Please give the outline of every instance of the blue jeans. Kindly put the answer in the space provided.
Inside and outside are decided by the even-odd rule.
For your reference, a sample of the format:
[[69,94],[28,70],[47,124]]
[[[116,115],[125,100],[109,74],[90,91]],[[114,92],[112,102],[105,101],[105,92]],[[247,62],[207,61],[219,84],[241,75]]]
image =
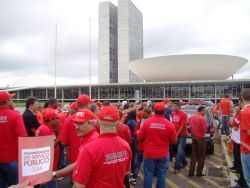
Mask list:
[[167,166],[168,161],[167,157],[163,157],[165,158],[154,159],[144,158],[144,182],[143,187],[146,188],[152,188],[152,182],[154,174],[156,174],[157,179],[157,183],[156,188],[164,188],[166,187],[165,182]]
[[185,136],[179,136],[178,139],[178,145],[176,159],[174,167],[174,169],[180,170],[182,164],[187,164],[185,151],[186,141],[187,137]]
[[18,183],[18,162],[16,161],[8,163],[0,163],[0,188],[5,188],[9,186],[14,185]]
[[221,134],[224,134],[229,135],[229,130],[230,116],[222,116],[222,125]]
[[245,154],[241,153],[241,161],[243,170],[244,178],[249,188],[250,186],[250,154]]
[[133,173],[133,178],[136,179],[137,179],[137,177],[139,173],[141,165],[143,161],[143,152],[142,151],[138,151],[136,157],[135,167]]

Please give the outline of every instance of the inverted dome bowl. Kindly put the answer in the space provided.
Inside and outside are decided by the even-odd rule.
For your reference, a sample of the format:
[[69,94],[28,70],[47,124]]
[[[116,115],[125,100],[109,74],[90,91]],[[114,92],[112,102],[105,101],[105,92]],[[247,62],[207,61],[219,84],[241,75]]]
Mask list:
[[190,54],[188,55],[175,55],[155,57],[136,60],[132,61],[128,64],[128,68],[139,77],[144,80],[149,81],[170,81],[203,80],[223,80],[228,78],[231,76],[247,63],[248,61],[247,59],[240,57],[228,55],[200,54]]

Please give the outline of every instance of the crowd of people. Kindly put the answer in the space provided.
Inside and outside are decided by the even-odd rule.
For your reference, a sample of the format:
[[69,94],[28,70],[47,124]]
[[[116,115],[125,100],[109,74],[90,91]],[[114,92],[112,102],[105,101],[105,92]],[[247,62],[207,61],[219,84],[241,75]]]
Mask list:
[[[136,184],[142,163],[144,169],[143,188],[152,188],[153,178],[157,178],[157,188],[165,188],[166,173],[170,161],[174,161],[174,174],[180,173],[187,165],[185,150],[188,132],[187,123],[191,126],[192,144],[192,153],[188,176],[204,176],[203,170],[206,153],[206,147],[205,134],[208,127],[205,116],[207,109],[203,104],[197,108],[197,113],[189,117],[183,109],[180,101],[172,101],[166,98],[159,102],[143,102],[129,103],[126,99],[121,103],[113,104],[109,101],[95,101],[85,94],[79,95],[76,101],[61,107],[57,99],[51,98],[41,107],[37,98],[33,97],[28,97],[25,102],[26,108],[22,115],[15,108],[12,99],[15,95],[5,91],[0,91],[0,188],[16,185],[16,187],[25,187],[28,183],[17,185],[18,181],[18,137],[26,137],[54,135],[54,159],[52,180],[43,184],[34,186],[41,188],[56,188],[56,180],[67,176],[71,177],[73,186],[77,188],[90,187],[129,187]],[[235,108],[228,94],[212,110],[213,115],[221,123],[221,134],[229,135],[231,129],[240,131],[240,143],[234,143],[234,150],[235,162],[232,170],[239,172],[240,176],[237,186],[250,186],[250,89],[246,88]],[[173,147],[177,148],[176,154]]]

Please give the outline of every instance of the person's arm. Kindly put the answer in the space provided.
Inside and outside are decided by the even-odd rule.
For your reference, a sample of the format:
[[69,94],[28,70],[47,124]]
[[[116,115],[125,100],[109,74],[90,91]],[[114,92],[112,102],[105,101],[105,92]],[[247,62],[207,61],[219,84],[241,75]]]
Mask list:
[[75,182],[72,188],[85,188],[85,185],[80,184]]
[[54,174],[55,178],[59,178],[68,176],[72,174],[75,168],[76,164],[77,163],[73,163],[68,166],[64,168],[54,172]]
[[207,124],[206,119],[204,118],[202,118],[202,131],[205,133],[206,132],[208,127]]
[[27,136],[28,136],[26,130],[23,119],[21,115],[19,115],[15,121],[14,130],[18,136],[22,137]]
[[145,130],[147,126],[147,122],[144,122],[144,124],[140,130],[138,135],[137,133],[137,143],[144,141],[145,137]]
[[178,140],[178,136],[175,129],[174,125],[171,125],[170,128],[170,132],[171,130],[170,135],[170,143],[175,145],[176,143],[177,145]]
[[40,123],[38,121],[36,116],[32,114],[31,116],[30,114],[30,122],[31,128],[35,129],[36,131],[37,129],[40,125]]

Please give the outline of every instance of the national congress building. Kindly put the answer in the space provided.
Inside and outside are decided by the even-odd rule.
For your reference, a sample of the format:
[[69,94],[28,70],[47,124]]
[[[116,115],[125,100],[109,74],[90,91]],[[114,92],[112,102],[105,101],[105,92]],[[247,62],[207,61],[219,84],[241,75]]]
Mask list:
[[123,83],[140,82],[139,78],[132,72],[131,72],[127,66],[129,62],[135,60],[143,58],[143,18],[142,14],[135,6],[130,0],[118,0],[118,6],[113,5],[111,2],[104,2],[100,3],[99,8],[99,56],[98,60],[99,70],[99,84],[116,83]]

